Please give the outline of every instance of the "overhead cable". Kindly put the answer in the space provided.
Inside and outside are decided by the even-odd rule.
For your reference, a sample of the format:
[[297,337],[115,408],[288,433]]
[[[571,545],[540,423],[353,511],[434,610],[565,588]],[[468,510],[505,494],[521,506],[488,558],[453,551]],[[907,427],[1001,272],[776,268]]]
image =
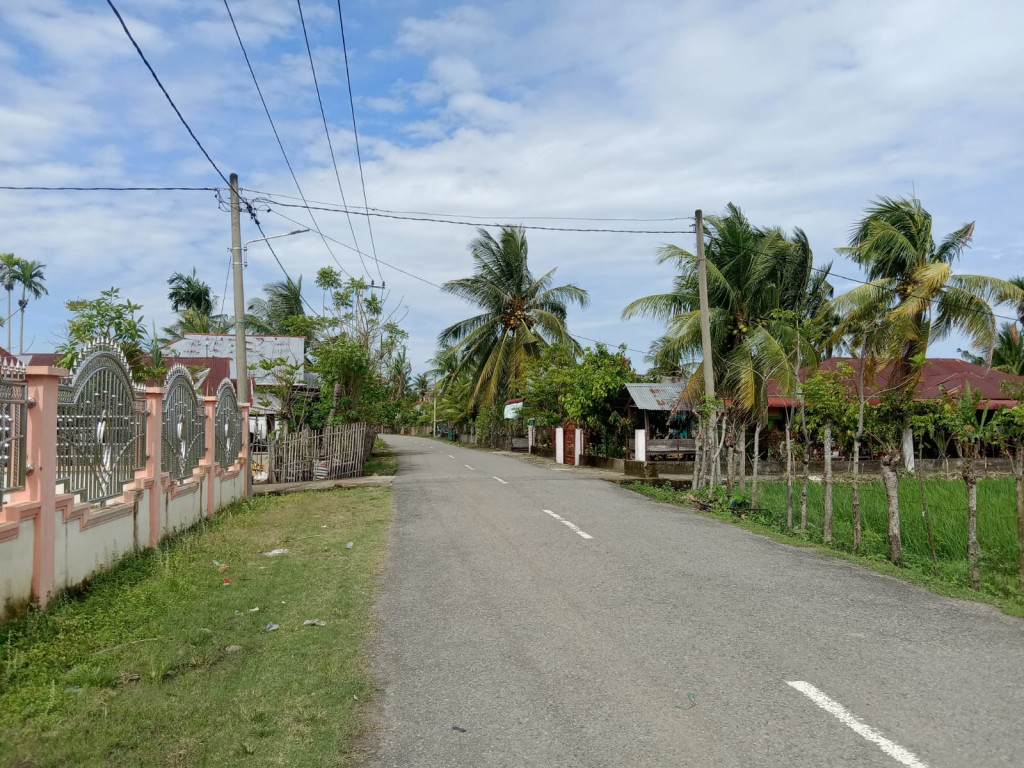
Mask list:
[[[242,39],[227,0],[222,0],[227,12],[241,50],[265,113],[283,157],[300,196],[305,202],[305,196],[303,192],[272,117]],[[333,259],[344,273],[348,273],[326,241],[321,234],[324,244]],[[320,232],[311,209],[309,214],[314,226],[315,231]]]
[[[361,182],[364,207],[368,207],[366,188],[357,127],[352,86],[344,27],[341,0],[337,0],[337,4],[347,83],[356,153]],[[374,260],[379,262],[375,245],[371,221],[367,217],[367,223]],[[383,282],[378,262],[377,271]]]
[[175,103],[155,72],[145,55],[129,30],[122,16],[111,0],[106,1],[120,23],[122,28],[155,81],[179,119],[210,164],[225,184],[230,187],[230,182],[211,157],[185,119]]
[[[347,206],[347,204],[334,151],[318,81],[302,7],[301,0],[296,0],[305,43],[322,120],[339,191],[343,205]],[[362,253],[359,249],[358,241],[350,214],[347,218],[355,249],[360,258],[364,271],[367,271],[365,263],[362,258]]]

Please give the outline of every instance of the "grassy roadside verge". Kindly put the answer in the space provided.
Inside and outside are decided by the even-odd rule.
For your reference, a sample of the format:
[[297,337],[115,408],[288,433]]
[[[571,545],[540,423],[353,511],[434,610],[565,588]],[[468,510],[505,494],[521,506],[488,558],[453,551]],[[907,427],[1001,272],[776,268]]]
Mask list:
[[845,548],[842,539],[827,546],[817,536],[817,531],[813,529],[806,532],[785,530],[773,514],[750,514],[742,518],[727,512],[696,510],[686,500],[686,493],[667,487],[635,482],[621,486],[657,501],[687,508],[703,516],[725,522],[789,545],[813,548],[819,553],[857,563],[878,572],[914,583],[938,594],[989,603],[998,606],[1009,615],[1024,617],[1024,595],[1015,589],[1016,576],[982,566],[982,590],[972,591],[967,585],[967,559],[944,560],[940,558],[936,573],[930,558],[906,552],[903,566],[895,566],[887,561],[884,550],[869,545],[857,555]]
[[[365,488],[258,499],[238,504],[160,548],[131,557],[93,582],[82,600],[64,602],[0,627],[0,765],[35,766],[336,765],[349,763],[360,726],[359,709],[373,688],[362,658],[362,643],[369,624],[375,577],[382,565],[391,505],[390,488]],[[282,548],[289,552],[269,558],[262,553]],[[325,621],[325,626],[304,626],[308,619]]]
[[363,476],[388,476],[395,475],[397,470],[397,459],[391,451],[386,442],[379,435],[375,440],[371,454],[364,464]]

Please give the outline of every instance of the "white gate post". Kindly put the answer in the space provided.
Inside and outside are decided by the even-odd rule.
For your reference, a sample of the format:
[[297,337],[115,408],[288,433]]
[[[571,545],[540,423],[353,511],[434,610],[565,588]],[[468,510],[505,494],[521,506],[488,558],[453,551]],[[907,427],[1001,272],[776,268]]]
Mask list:
[[535,443],[535,425],[528,425],[528,453],[532,454],[532,449]]
[[647,435],[645,429],[639,429],[635,431],[635,459],[642,462],[646,462],[646,447]]
[[578,427],[575,431],[575,442],[574,446],[575,452],[575,466],[580,466],[583,453],[583,430]]
[[564,464],[564,430],[561,426],[555,429],[555,462],[559,464]]

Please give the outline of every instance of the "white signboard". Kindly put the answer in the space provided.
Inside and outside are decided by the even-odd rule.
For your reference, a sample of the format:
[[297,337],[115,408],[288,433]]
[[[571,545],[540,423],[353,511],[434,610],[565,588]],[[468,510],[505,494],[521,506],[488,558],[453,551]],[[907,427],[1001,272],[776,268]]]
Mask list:
[[[266,372],[253,368],[262,360],[284,359],[288,364],[298,366],[295,376],[296,383],[301,384],[304,380],[304,341],[303,337],[258,335],[246,335],[247,362],[258,386],[278,383],[274,372]],[[188,333],[181,339],[171,342],[164,348],[169,356],[176,356],[198,358],[221,358],[228,359],[230,364],[230,376],[237,381],[235,366],[235,336],[231,334],[198,334]]]

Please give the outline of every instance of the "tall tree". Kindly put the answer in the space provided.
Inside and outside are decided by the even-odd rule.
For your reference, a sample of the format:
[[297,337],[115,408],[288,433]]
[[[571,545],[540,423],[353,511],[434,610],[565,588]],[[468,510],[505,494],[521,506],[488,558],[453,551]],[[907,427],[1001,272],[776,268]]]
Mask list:
[[[828,268],[816,269],[805,234],[798,228],[790,238],[779,228],[755,228],[738,207],[730,203],[724,215],[707,217],[705,230],[708,291],[716,394],[731,401],[731,422],[741,431],[750,421],[757,423],[767,407],[767,380],[776,379],[784,391],[793,391],[796,367],[814,361],[817,353],[809,341],[806,319],[815,314],[831,289],[827,281]],[[622,318],[647,317],[666,322],[666,334],[655,343],[657,354],[681,360],[702,353],[696,256],[678,246],[668,245],[658,250],[658,263],[674,263],[678,271],[669,292],[639,298],[623,309]],[[703,393],[703,362],[690,376],[683,396],[691,403],[698,403]],[[735,434],[729,444],[735,445]]]
[[171,307],[174,312],[185,312],[190,311],[199,315],[210,316],[213,311],[213,298],[210,286],[197,277],[194,266],[190,275],[175,271],[167,281],[170,287],[168,297],[171,303]]
[[589,302],[587,291],[573,284],[551,287],[555,268],[536,279],[528,266],[528,248],[524,228],[504,226],[497,240],[482,227],[470,245],[475,273],[470,277],[449,281],[442,286],[443,290],[478,306],[481,313],[451,325],[439,334],[439,345],[458,349],[458,372],[469,371],[474,382],[472,400],[473,405],[490,405],[514,391],[521,381],[527,362],[536,359],[543,347],[556,342],[564,343],[577,352],[580,346],[570,335],[566,325],[567,305],[574,303],[585,308]]
[[19,336],[19,354],[23,353],[24,320],[25,312],[29,302],[29,296],[38,300],[43,294],[48,294],[48,290],[45,285],[45,264],[32,260],[21,260],[16,266],[14,272],[15,280],[21,287],[21,298],[18,303],[20,313]]
[[978,364],[990,364],[993,369],[1006,373],[1019,376],[1024,376],[1024,339],[1016,323],[1006,322],[1001,325],[995,341],[990,361],[968,350],[959,350],[963,359]]
[[12,341],[11,338],[11,327],[10,323],[13,316],[11,306],[13,290],[17,281],[16,276],[16,269],[21,260],[12,253],[0,253],[0,277],[7,292],[7,313],[4,322],[8,329],[7,338],[7,351],[11,352]]
[[[868,281],[834,300],[829,307],[851,324],[873,323],[884,328],[890,342],[872,353],[891,363],[888,390],[902,390],[902,397],[893,397],[893,403],[910,403],[929,344],[957,331],[966,334],[976,348],[985,350],[986,358],[991,357],[997,331],[993,304],[1008,303],[1019,305],[1024,299],[1024,291],[1008,281],[980,275],[953,274],[953,269],[974,234],[974,222],[968,223],[936,242],[933,237],[932,218],[917,198],[880,198],[869,205],[863,218],[853,226],[849,246],[836,251],[848,255],[867,272]],[[894,408],[890,416],[903,424],[897,440],[883,442],[882,472],[887,494],[890,560],[897,563],[902,557],[896,475],[909,431],[909,415]]]
[[288,334],[294,329],[294,318],[305,316],[302,297],[302,280],[301,276],[296,280],[288,279],[265,285],[263,289],[264,296],[254,298],[249,302],[246,323],[248,330],[258,333],[273,334]]

